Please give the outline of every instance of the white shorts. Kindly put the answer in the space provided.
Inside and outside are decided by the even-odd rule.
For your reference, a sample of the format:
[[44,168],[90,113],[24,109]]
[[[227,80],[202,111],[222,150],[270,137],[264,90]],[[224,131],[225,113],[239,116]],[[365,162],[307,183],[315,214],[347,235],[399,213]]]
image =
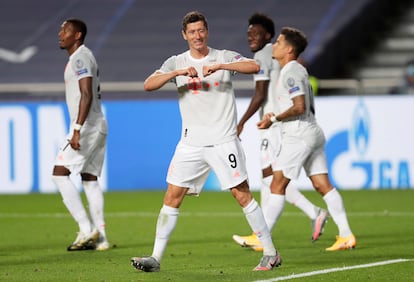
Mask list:
[[296,179],[300,176],[301,168],[303,167],[307,176],[310,176],[318,174],[328,173],[325,151],[325,139],[322,129],[315,123],[308,124],[302,127],[297,128],[294,132],[282,132],[282,140],[281,149],[272,166],[274,171],[281,170],[283,171],[284,176],[290,179]]
[[279,126],[273,126],[264,130],[260,130],[261,141],[260,148],[260,154],[261,168],[262,170],[271,166],[274,162],[276,157],[280,150],[281,144],[281,131]]
[[[103,119],[98,126],[90,126],[84,125],[81,130],[80,135],[80,150],[73,150],[68,141],[63,144],[58,153],[55,163],[56,166],[64,166],[74,174],[83,173],[88,173],[96,176],[100,176],[102,170],[106,147],[107,127],[106,120]],[[67,140],[72,139],[72,132],[67,135]]]
[[237,138],[232,141],[225,143],[212,146],[208,146],[200,147],[192,146],[179,142],[177,146],[173,157],[170,164],[167,176],[167,182],[180,187],[189,188],[188,194],[199,194],[203,187],[211,169],[213,169],[221,185],[222,190],[233,188],[247,179],[247,172],[245,155],[239,140]]

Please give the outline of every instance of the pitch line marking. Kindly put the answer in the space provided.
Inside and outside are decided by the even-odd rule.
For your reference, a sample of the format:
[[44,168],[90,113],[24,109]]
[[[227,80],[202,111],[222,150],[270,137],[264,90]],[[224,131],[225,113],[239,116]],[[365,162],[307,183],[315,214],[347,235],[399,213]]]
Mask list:
[[[0,212],[0,218],[57,218],[70,217],[69,213],[65,212],[39,213],[22,213],[4,212]],[[376,216],[399,217],[414,217],[414,212],[394,212],[381,211],[377,212],[351,212],[347,213],[349,217],[367,217]],[[180,213],[181,217],[195,216],[202,217],[243,217],[243,212],[188,212],[184,211]],[[104,216],[114,218],[141,217],[157,217],[160,212],[143,212],[137,211],[135,212],[107,212]],[[284,212],[283,215],[285,217],[304,217],[303,213],[299,212]]]
[[298,278],[313,276],[317,275],[330,273],[335,272],[345,271],[354,269],[367,268],[385,265],[390,264],[413,261],[412,259],[393,259],[395,260],[390,260],[372,263],[352,266],[344,267],[340,267],[322,270],[307,272],[308,273],[294,274],[290,275],[281,277],[273,278],[265,280],[257,280],[253,282],[273,282],[293,279]]

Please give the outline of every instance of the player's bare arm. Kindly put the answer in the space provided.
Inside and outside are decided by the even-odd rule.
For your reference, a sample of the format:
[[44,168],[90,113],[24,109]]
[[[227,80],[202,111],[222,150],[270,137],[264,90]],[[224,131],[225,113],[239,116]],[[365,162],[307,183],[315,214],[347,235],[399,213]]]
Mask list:
[[193,66],[188,68],[176,70],[169,72],[164,73],[164,72],[157,71],[155,72],[147,78],[144,82],[144,90],[147,91],[151,91],[159,89],[172,79],[178,76],[182,75],[192,77],[197,77],[198,75],[196,70]]
[[247,74],[251,74],[256,73],[260,70],[260,66],[257,64],[255,60],[250,59],[247,59],[243,60],[234,62],[219,64],[209,65],[203,66],[203,76],[207,76],[217,71],[218,70],[222,70],[235,71],[239,73]]
[[275,115],[273,112],[268,113],[264,114],[263,118],[257,123],[257,127],[260,129],[266,129],[270,127],[272,125]]
[[276,121],[281,121],[299,116],[305,113],[306,109],[305,95],[299,95],[301,96],[297,96],[292,99],[293,105],[285,111],[276,116]]
[[261,81],[256,81],[255,88],[255,93],[251,100],[249,105],[246,111],[240,120],[237,127],[238,136],[240,136],[241,132],[243,131],[244,125],[257,111],[262,105],[266,99],[269,84],[269,80],[259,80]]
[[269,128],[272,123],[275,122],[282,121],[302,115],[306,110],[305,100],[305,96],[303,95],[299,95],[301,96],[297,96],[292,99],[293,103],[293,105],[285,111],[276,116],[274,113],[266,113],[261,121],[258,122],[257,125],[259,129],[264,129]]
[[[90,108],[92,103],[93,96],[92,87],[92,77],[86,77],[79,80],[79,87],[81,94],[79,105],[78,118],[77,116],[76,124],[83,125],[89,113]],[[80,138],[80,130],[74,129],[72,138],[70,142],[71,147],[75,150],[80,150],[80,144],[79,142]]]

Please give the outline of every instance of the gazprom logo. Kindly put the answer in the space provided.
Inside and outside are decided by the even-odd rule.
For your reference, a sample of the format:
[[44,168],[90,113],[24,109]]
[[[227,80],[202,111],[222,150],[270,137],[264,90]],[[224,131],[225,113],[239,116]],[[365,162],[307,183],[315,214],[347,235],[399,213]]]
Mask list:
[[[411,187],[410,174],[410,163],[409,156],[405,155],[391,154],[386,150],[387,144],[382,137],[382,119],[381,115],[377,110],[382,108],[375,103],[371,103],[363,98],[359,98],[350,113],[349,118],[349,126],[338,130],[327,140],[326,147],[326,153],[330,180],[335,187],[341,188],[364,189],[402,189]],[[375,118],[371,121],[371,116]]]
[[[328,168],[330,175],[330,180],[335,187],[340,188],[347,184],[341,182],[351,177],[360,187],[358,188],[368,188],[372,185],[373,177],[373,166],[370,161],[366,161],[364,157],[369,149],[370,133],[370,117],[368,109],[361,97],[357,103],[352,113],[350,120],[349,127],[336,132],[326,143],[326,152],[328,164]],[[335,170],[337,162],[340,164],[340,171]],[[347,175],[344,180],[344,173],[348,174]]]
[[351,137],[356,150],[360,156],[364,155],[367,149],[369,143],[370,135],[369,128],[370,130],[370,122],[368,110],[364,103],[363,99],[359,99],[358,105],[356,107],[353,115]]

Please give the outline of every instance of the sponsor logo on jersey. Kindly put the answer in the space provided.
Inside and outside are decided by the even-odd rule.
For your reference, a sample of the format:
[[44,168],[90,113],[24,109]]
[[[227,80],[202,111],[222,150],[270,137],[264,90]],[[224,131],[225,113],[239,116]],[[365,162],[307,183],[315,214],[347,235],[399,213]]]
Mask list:
[[79,77],[80,75],[88,73],[88,71],[85,67],[85,69],[78,70],[76,73]]
[[290,95],[291,94],[299,90],[299,86],[297,86],[292,88],[291,87],[288,91]]

